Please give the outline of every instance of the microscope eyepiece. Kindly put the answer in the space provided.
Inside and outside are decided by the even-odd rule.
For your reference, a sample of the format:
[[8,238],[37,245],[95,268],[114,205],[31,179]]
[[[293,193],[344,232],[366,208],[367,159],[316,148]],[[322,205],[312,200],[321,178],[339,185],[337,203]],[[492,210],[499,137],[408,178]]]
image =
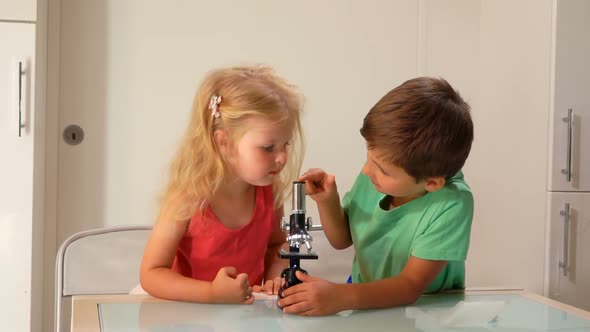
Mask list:
[[292,205],[292,213],[297,214],[306,214],[305,197],[305,182],[301,181],[295,181],[293,182]]

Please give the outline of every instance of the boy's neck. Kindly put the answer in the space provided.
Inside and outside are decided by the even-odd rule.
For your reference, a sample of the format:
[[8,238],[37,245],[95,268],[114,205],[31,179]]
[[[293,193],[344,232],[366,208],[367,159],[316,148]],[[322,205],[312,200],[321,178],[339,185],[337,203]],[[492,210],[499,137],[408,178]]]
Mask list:
[[428,192],[426,191],[423,192],[415,195],[403,197],[398,197],[388,196],[388,197],[389,203],[390,201],[389,208],[390,210],[396,208],[400,206],[416,199],[426,194]]

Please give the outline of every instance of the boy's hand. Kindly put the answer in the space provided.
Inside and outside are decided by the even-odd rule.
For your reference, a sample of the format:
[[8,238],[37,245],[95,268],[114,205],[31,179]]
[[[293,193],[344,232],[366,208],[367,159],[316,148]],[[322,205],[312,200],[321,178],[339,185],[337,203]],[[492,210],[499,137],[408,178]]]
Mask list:
[[318,203],[323,202],[331,198],[336,195],[337,197],[337,189],[335,181],[335,176],[328,174],[324,171],[320,169],[315,168],[309,170],[299,177],[299,181],[305,181],[305,186],[306,194]]
[[278,277],[277,277],[272,280],[268,280],[263,284],[265,285],[261,286],[257,285],[253,286],[253,292],[263,292],[271,295],[274,294],[278,294],[278,290],[279,290],[282,284],[282,279]]
[[318,278],[310,276],[297,270],[296,277],[303,282],[283,290],[283,298],[278,301],[278,306],[283,308],[283,312],[305,316],[319,316],[335,314],[345,309],[345,304],[340,301],[337,294],[339,294],[337,289],[338,285],[334,283]]
[[253,303],[254,299],[252,295],[252,288],[249,284],[248,275],[244,273],[237,274],[237,270],[233,267],[222,267],[218,272],[211,284],[212,302],[217,303],[238,303],[249,304]]

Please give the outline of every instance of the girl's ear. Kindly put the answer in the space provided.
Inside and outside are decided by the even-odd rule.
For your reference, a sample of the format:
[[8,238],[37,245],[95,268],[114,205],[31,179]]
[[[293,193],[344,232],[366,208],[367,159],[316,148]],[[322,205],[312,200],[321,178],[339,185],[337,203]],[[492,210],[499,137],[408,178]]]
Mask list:
[[425,184],[425,188],[428,192],[432,192],[436,191],[440,189],[445,186],[446,181],[444,177],[430,177],[432,178],[427,178]]
[[228,147],[229,139],[228,135],[226,131],[221,129],[217,129],[213,134],[214,143],[215,143],[220,152],[220,153],[225,154],[227,153],[229,146]]

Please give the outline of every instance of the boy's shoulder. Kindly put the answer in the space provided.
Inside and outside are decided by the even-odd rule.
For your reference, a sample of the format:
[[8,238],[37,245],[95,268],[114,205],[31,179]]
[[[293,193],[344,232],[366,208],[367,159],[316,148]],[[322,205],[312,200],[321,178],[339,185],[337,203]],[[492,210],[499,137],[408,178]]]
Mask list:
[[452,190],[461,191],[466,191],[471,192],[469,185],[466,183],[463,172],[461,171],[460,171],[452,177],[446,181],[445,186],[447,188]]
[[473,211],[473,195],[469,186],[465,181],[463,173],[460,171],[455,175],[447,180],[444,187],[436,191],[429,194],[429,205],[439,205],[441,211],[460,210]]
[[430,193],[434,201],[445,201],[449,203],[458,200],[465,201],[463,200],[473,201],[473,194],[471,193],[471,189],[465,180],[465,178],[462,171],[460,171],[452,177],[446,181],[445,185],[440,189],[434,192]]

